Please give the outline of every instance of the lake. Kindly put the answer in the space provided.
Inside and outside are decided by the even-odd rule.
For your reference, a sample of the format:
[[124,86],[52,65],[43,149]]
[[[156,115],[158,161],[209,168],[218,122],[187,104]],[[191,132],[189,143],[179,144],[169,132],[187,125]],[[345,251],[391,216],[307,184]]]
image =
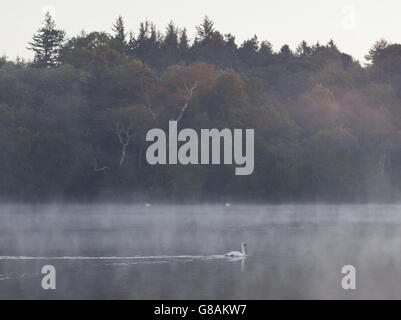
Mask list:
[[[168,206],[153,204],[152,206],[103,204],[95,205],[70,204],[32,205],[0,205],[0,299],[238,299],[401,299],[401,205],[220,205]],[[53,265],[56,270],[57,290],[44,290],[41,285],[42,277],[41,270],[44,265]],[[344,290],[341,286],[343,265],[353,265],[356,269],[356,290]],[[242,241],[247,243],[247,259],[231,259],[224,256],[227,251],[239,250]]]

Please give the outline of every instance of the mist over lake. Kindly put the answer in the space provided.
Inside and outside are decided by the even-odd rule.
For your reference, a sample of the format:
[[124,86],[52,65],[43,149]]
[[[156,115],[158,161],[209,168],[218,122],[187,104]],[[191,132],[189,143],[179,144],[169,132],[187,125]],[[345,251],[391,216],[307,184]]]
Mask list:
[[[152,206],[103,204],[93,205],[25,205],[0,205],[0,299],[20,298],[59,299],[75,298],[82,299],[242,299],[385,298],[396,299],[401,297],[401,284],[394,280],[400,277],[401,215],[401,205],[230,205],[216,205],[168,206],[152,204]],[[57,269],[57,289],[46,291],[41,288],[41,268],[49,263]],[[356,269],[356,290],[342,290],[341,285],[341,267],[352,264]],[[248,244],[246,259],[237,260],[224,257],[225,252],[239,250],[242,240]]]

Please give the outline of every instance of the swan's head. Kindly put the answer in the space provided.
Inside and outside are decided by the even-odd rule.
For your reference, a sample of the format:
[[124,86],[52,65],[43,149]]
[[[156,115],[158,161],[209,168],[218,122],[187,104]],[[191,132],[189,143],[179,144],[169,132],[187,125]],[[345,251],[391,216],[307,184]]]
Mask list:
[[246,247],[248,245],[244,242],[243,241],[241,245],[244,247]]

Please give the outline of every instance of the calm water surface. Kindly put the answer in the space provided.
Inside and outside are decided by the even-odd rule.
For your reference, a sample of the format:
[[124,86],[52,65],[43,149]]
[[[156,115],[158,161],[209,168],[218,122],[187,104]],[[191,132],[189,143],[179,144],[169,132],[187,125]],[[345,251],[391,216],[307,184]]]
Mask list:
[[[164,206],[110,205],[0,205],[0,299],[20,298],[25,299],[196,299],[361,299],[401,298],[401,205],[344,205],[216,206]],[[341,288],[341,267],[350,264],[357,269],[357,290],[346,291]],[[57,272],[57,290],[46,291],[41,288],[41,268],[47,264],[53,265]],[[223,257],[227,251],[239,250],[242,240],[248,243],[247,259],[235,261]]]

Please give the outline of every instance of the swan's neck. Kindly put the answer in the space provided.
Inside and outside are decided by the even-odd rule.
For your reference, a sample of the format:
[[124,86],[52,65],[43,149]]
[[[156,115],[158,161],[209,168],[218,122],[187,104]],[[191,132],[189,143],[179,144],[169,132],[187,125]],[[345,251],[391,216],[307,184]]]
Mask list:
[[241,247],[242,255],[245,256],[246,256],[245,247],[242,243]]

